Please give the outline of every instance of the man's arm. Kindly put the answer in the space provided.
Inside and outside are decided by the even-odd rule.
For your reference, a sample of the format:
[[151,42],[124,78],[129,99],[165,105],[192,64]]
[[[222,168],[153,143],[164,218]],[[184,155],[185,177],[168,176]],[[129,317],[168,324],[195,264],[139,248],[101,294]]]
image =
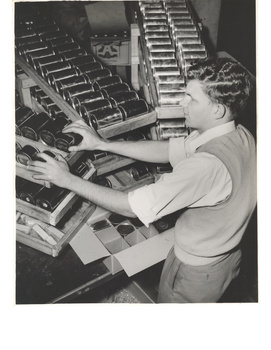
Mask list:
[[28,165],[28,169],[38,173],[33,175],[33,178],[40,180],[49,181],[55,185],[60,187],[65,188],[90,201],[97,205],[102,207],[110,211],[115,212],[128,217],[136,217],[131,208],[128,201],[128,194],[115,190],[97,185],[72,174],[68,171],[66,167],[63,167],[63,159],[56,160],[45,154],[40,154],[39,157],[45,160],[45,162],[37,161],[29,161]]
[[82,142],[77,146],[73,146],[69,148],[69,151],[74,151],[87,150],[92,151],[98,150],[115,153],[121,155],[138,160],[147,162],[158,163],[169,163],[169,157],[168,152],[169,142],[167,141],[111,141],[103,139],[97,135],[97,133],[84,122],[80,120],[73,123],[64,128],[63,132],[67,133],[71,132],[80,134],[83,138]]

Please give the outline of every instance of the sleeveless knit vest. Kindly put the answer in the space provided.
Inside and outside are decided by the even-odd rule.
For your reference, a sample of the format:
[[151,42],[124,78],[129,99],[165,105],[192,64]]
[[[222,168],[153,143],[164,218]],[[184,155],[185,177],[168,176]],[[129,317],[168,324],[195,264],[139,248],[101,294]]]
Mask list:
[[216,257],[225,254],[235,248],[240,242],[254,210],[255,209],[257,197],[256,192],[256,157],[255,142],[253,137],[248,130],[240,124],[234,131],[222,136],[213,139],[198,148],[196,152],[206,152],[212,154],[221,160],[229,171],[232,181],[232,191],[229,197],[224,201],[213,206],[205,207],[187,208],[181,215],[177,221],[175,228],[175,252],[178,258],[178,251],[196,257]]

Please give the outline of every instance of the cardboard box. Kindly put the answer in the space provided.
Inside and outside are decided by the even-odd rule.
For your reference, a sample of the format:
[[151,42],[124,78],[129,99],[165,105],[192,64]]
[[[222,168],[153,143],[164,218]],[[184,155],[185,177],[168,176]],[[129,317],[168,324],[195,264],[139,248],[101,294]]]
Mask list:
[[[104,258],[103,262],[113,275],[123,269],[129,277],[165,259],[169,251],[173,245],[174,240],[173,229],[161,233],[151,224],[148,229],[146,226],[136,227],[127,219],[115,226],[110,222],[109,217],[111,213],[98,207],[85,225],[79,230],[77,234],[72,240],[70,244],[83,263],[87,264],[99,259]],[[127,225],[127,230],[120,228],[122,225]]]

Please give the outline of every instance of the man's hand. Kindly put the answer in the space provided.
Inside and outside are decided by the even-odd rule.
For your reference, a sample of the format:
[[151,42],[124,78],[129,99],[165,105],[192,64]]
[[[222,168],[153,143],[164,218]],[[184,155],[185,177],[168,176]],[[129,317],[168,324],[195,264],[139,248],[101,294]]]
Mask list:
[[98,150],[102,144],[106,142],[106,141],[101,138],[101,137],[97,135],[97,133],[82,120],[78,120],[68,125],[63,129],[63,133],[69,133],[71,132],[79,134],[83,137],[83,139],[79,145],[75,146],[71,146],[69,149],[70,152],[75,152],[83,150],[87,150],[91,151],[94,150]]
[[27,167],[29,170],[35,173],[31,176],[35,179],[39,180],[48,181],[59,187],[67,188],[70,181],[70,179],[73,175],[69,171],[69,167],[67,163],[64,158],[60,155],[57,156],[57,159],[54,159],[48,155],[41,152],[38,156],[45,161],[31,160],[29,161]]

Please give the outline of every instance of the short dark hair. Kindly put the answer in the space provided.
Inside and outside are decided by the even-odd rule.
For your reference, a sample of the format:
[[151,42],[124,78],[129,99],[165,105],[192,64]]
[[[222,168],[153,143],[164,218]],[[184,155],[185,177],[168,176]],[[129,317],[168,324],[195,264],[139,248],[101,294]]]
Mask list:
[[252,84],[251,77],[247,70],[239,63],[229,58],[220,58],[210,57],[198,61],[192,64],[189,68],[187,74],[187,81],[197,79],[202,85],[202,90],[207,94],[211,101],[223,104],[229,108],[233,119],[237,118],[245,108],[252,89]]

